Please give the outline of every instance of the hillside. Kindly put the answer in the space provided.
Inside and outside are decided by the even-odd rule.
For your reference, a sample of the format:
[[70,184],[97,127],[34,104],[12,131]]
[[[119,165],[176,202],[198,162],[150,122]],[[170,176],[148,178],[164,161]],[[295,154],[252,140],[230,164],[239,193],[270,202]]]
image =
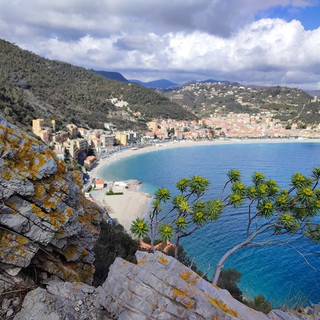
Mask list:
[[314,124],[320,122],[320,102],[311,102],[311,97],[306,93],[299,89],[283,87],[266,87],[242,86],[235,83],[225,82],[211,83],[199,83],[187,85],[179,89],[170,91],[165,93],[172,101],[188,107],[192,111],[199,116],[208,116],[216,112],[222,114],[230,113],[228,112],[255,114],[262,111],[268,111],[273,113],[273,117],[281,120],[285,122],[294,122],[302,124]]
[[[112,122],[117,125],[118,129],[142,129],[146,128],[145,122],[154,117],[170,117],[176,119],[193,119],[194,115],[175,103],[171,102],[163,96],[151,90],[136,84],[108,80],[104,77],[86,69],[62,62],[49,60],[22,49],[4,40],[0,40],[0,113],[4,115],[12,122],[26,128],[30,127],[32,118],[42,117],[48,122],[54,118],[58,127],[70,122],[83,126],[89,126],[93,128],[102,127],[104,122]],[[121,107],[115,107],[116,102],[123,102]],[[140,112],[141,116],[134,115],[135,112]]]
[[104,71],[100,71],[92,70],[92,71],[105,77],[111,80],[119,81],[128,82],[128,81],[121,73],[117,72]]

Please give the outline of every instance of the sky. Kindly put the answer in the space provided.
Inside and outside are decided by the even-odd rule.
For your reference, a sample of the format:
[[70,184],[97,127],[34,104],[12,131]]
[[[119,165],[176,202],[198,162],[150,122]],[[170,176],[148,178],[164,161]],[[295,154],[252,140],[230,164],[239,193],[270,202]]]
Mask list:
[[270,85],[279,85],[309,89],[320,89],[320,0],[85,0],[0,0],[0,38],[4,39],[44,57],[67,62],[90,69],[121,72],[127,79],[136,79],[147,81],[164,78],[180,83],[187,81],[211,79],[235,81],[245,84]]

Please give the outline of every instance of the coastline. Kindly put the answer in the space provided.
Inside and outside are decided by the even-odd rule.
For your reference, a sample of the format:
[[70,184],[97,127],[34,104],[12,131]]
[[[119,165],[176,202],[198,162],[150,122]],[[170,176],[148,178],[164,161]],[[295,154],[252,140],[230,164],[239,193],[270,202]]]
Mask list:
[[[107,208],[109,216],[123,225],[126,230],[130,232],[131,221],[138,217],[142,217],[146,215],[150,207],[152,196],[148,194],[139,191],[140,182],[135,180],[128,180],[128,189],[124,188],[117,190],[123,192],[123,195],[112,195],[106,196],[105,193],[109,188],[113,186],[113,181],[107,181],[107,187],[101,190],[92,191],[92,195]],[[104,179],[101,175],[101,171],[107,166],[122,159],[137,155],[155,151],[168,149],[189,147],[211,145],[236,144],[261,143],[320,143],[320,139],[286,139],[281,138],[277,139],[224,139],[214,140],[196,141],[166,142],[144,147],[137,149],[127,149],[116,153],[107,158],[101,159],[95,167],[89,171],[90,176],[99,179]]]
[[90,175],[91,175],[98,179],[104,179],[101,175],[101,170],[105,167],[121,159],[130,157],[136,155],[155,151],[159,150],[168,149],[199,146],[214,145],[233,144],[274,143],[320,143],[320,139],[316,139],[298,138],[294,139],[286,138],[255,138],[241,139],[231,138],[229,139],[206,140],[196,141],[186,141],[172,142],[174,141],[160,143],[150,146],[143,147],[136,150],[128,149],[118,152],[114,154],[109,157],[100,160],[97,166],[90,170]]

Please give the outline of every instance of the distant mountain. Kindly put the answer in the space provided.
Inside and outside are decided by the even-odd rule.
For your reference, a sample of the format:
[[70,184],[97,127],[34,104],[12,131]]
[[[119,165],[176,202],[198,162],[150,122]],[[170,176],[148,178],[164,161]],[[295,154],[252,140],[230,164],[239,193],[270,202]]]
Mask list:
[[128,80],[131,82],[136,83],[149,88],[156,89],[167,89],[172,88],[179,87],[179,84],[173,82],[165,79],[161,79],[148,82],[143,82],[139,80],[134,80],[134,79],[132,80]]
[[195,119],[195,115],[184,108],[152,90],[133,83],[113,81],[84,68],[74,66],[67,63],[45,59],[31,52],[22,49],[6,41],[0,39],[0,112],[11,122],[26,129],[30,129],[33,118],[44,118],[48,125],[52,119],[56,120],[57,129],[62,128],[68,123],[73,123],[79,126],[89,126],[93,128],[102,128],[105,122],[112,122],[120,129],[131,129],[135,130],[146,129],[146,122],[154,118]]
[[124,82],[128,82],[128,81],[121,73],[117,72],[104,71],[100,71],[92,70],[92,71],[105,77],[111,80],[121,81]]

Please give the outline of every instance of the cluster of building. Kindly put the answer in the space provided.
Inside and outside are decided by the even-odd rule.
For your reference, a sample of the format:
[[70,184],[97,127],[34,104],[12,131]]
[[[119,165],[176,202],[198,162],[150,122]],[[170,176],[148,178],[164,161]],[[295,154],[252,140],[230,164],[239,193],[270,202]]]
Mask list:
[[73,124],[66,125],[66,130],[56,131],[54,119],[51,127],[46,127],[43,119],[34,119],[32,125],[33,133],[38,136],[47,144],[52,146],[57,157],[63,160],[70,159],[74,160],[82,165],[85,164],[89,166],[94,162],[97,156],[113,153],[123,146],[133,145],[147,142],[154,139],[163,140],[169,139],[176,140],[198,140],[218,138],[276,138],[293,137],[316,138],[320,138],[320,124],[316,125],[309,125],[304,128],[300,128],[295,124],[288,125],[275,118],[271,112],[262,112],[254,115],[234,113],[230,112],[226,114],[215,113],[208,118],[203,118],[199,120],[187,121],[180,121],[172,119],[156,119],[148,123],[149,131],[142,135],[138,132],[128,131],[124,132],[120,131],[116,131],[112,123],[106,123],[104,129],[89,129],[79,128]]
[[46,127],[43,119],[34,119],[32,123],[32,130],[34,134],[42,139],[47,144],[52,146],[57,157],[63,160],[71,159],[76,161],[82,165],[85,164],[89,166],[94,162],[97,155],[99,155],[117,150],[119,147],[140,142],[140,133],[131,131],[125,132],[120,132],[114,131],[114,127],[112,123],[105,123],[105,129],[88,129],[80,128],[73,124],[66,125],[66,130],[56,131],[55,128],[55,122],[53,119],[51,127]]
[[172,138],[177,140],[186,139],[194,140],[201,139],[207,139],[223,137],[230,138],[278,138],[293,137],[316,138],[320,138],[320,124],[316,125],[309,125],[304,128],[299,128],[297,124],[293,124],[289,125],[280,121],[279,119],[275,119],[272,113],[268,112],[262,112],[254,115],[233,113],[231,112],[226,114],[215,113],[208,118],[203,118],[197,121],[178,121],[170,119],[164,120],[155,120],[148,123],[149,131],[146,136],[150,138],[153,137],[160,139]]

